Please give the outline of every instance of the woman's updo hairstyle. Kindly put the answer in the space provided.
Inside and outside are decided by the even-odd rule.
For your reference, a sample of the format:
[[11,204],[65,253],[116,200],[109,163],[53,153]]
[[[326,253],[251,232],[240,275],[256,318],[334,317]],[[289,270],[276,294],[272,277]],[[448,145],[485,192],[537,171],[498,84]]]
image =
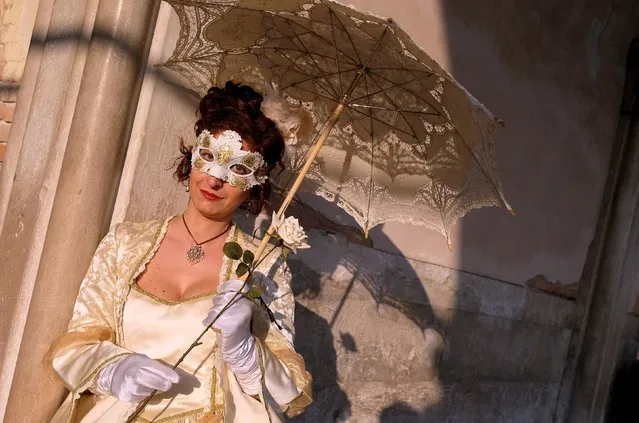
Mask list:
[[[223,88],[211,87],[201,100],[196,114],[198,118],[195,124],[195,135],[199,136],[202,131],[206,130],[215,135],[225,130],[231,130],[236,132],[258,152],[263,156],[266,165],[255,173],[268,176],[275,167],[283,167],[282,162],[285,146],[284,141],[274,122],[263,114],[261,108],[263,96],[249,86],[227,81]],[[256,215],[262,210],[270,194],[271,188],[270,181],[266,180],[265,184],[252,186],[247,210]],[[191,170],[191,153],[192,147],[185,145],[182,139],[180,147],[181,156],[176,160],[176,169],[173,176],[180,182],[188,181]]]

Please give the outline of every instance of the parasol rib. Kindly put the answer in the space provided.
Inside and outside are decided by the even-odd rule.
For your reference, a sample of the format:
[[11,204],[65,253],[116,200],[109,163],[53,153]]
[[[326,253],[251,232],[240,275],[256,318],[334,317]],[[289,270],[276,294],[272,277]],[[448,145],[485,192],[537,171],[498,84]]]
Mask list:
[[[399,107],[392,98],[388,95],[387,91],[383,89],[379,83],[373,78],[370,79],[380,88],[381,92],[386,98],[393,106],[394,108],[398,109]],[[418,136],[417,134],[412,127],[409,122],[411,122],[404,116],[403,112],[398,112],[402,117],[407,124],[409,128],[413,131],[411,135],[409,135],[418,140]]]
[[359,103],[349,103],[349,107],[362,107],[360,108],[379,110],[392,111],[405,113],[418,114],[432,116],[440,116],[440,114],[421,111],[402,109],[392,108],[388,107],[378,106],[367,105]]
[[428,76],[419,76],[401,83],[396,83],[394,82],[379,76],[374,72],[372,70],[368,70],[368,74],[372,76],[379,77],[383,79],[392,84],[391,86],[384,88],[377,82],[375,83],[379,88],[379,90],[369,93],[364,96],[362,96],[352,99],[352,101],[357,101],[362,99],[365,97],[373,96],[377,94],[384,93],[394,88],[401,88],[417,98],[424,101],[425,103],[430,104],[430,103],[420,98],[412,92],[404,87],[404,86],[421,80],[430,77]]
[[[387,82],[392,84],[396,87],[408,93],[424,103],[428,104],[432,107],[437,109],[436,105],[433,105],[432,102],[427,100],[420,95],[414,92],[409,90],[401,84],[397,84],[397,83],[375,72],[375,68],[368,71],[373,77],[379,78]],[[441,115],[444,116],[443,110],[440,110]],[[377,82],[376,82],[380,88],[381,90],[381,85]]]
[[[259,48],[263,50],[288,51],[292,51],[298,53],[305,54],[307,53],[303,51],[292,47],[271,47],[265,46]],[[333,56],[328,56],[324,54],[314,52],[313,55],[321,57],[332,60],[334,60]],[[351,65],[357,67],[358,69],[360,65],[355,62],[352,62]]]
[[[359,61],[359,57],[355,60],[340,48],[336,46],[335,47],[345,58],[350,60],[354,65],[361,66],[362,64],[360,59]],[[319,34],[315,32],[309,30],[308,34],[312,35],[316,38],[321,40],[325,43],[330,46],[335,45]],[[279,18],[285,21],[291,21],[287,17],[279,16]],[[297,22],[293,21],[293,23],[303,27],[303,26],[298,24]],[[265,48],[264,46],[259,48]],[[301,35],[306,35],[305,33]]]
[[337,90],[323,72],[321,67],[314,58],[314,54],[310,52],[301,38],[299,34],[295,31],[289,22],[289,27],[295,35],[295,37],[298,41],[308,57],[310,58],[315,65],[315,68],[319,70],[322,78],[326,80],[334,93],[337,97],[339,95]]
[[[298,69],[300,73],[304,74],[307,72],[299,66],[295,61],[286,54],[280,50],[276,49],[276,50],[280,52],[282,56],[288,60],[293,65]],[[320,88],[325,91],[328,92],[329,95],[325,97],[329,98],[334,101],[335,99],[334,97],[330,97],[331,92],[324,87],[320,86],[317,87]],[[319,78],[322,78],[322,76],[319,76],[312,79],[315,80]],[[336,91],[331,94],[336,95]],[[297,87],[300,88],[302,87]]]
[[[341,74],[344,73],[351,72],[355,72],[360,68],[350,68],[352,69],[348,69],[336,72],[327,73],[322,76],[334,76],[339,75],[339,76],[341,80]],[[317,77],[313,76],[311,76],[311,77],[297,81],[294,82],[287,86],[282,86],[283,89],[287,88],[296,84],[301,84],[301,83],[313,81],[314,83],[317,79]],[[338,101],[337,98],[341,98],[344,94],[340,94],[340,96],[332,100],[337,101]]]
[[340,92],[340,95],[343,95],[343,82],[341,77],[340,62],[338,59],[338,52],[339,50],[337,44],[335,33],[335,28],[333,15],[329,13],[329,17],[331,24],[331,33],[335,56],[335,61],[338,71],[338,76]]
[[[362,61],[359,55],[358,50],[350,34],[343,23],[337,15],[330,6],[326,2],[322,0],[322,2],[329,11],[329,15],[334,15],[335,19],[340,25],[347,36],[359,63],[362,67],[366,66]],[[375,47],[378,48],[379,44]]]

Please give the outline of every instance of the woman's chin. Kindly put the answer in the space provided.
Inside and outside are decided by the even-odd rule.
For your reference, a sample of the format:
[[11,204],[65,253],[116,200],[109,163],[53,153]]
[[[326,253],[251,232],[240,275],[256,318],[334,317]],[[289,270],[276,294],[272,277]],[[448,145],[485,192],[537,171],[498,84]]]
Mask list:
[[214,202],[204,201],[198,202],[194,202],[194,205],[197,211],[203,216],[209,219],[214,220],[228,220],[232,214],[234,210],[229,210],[225,205],[223,200],[218,200]]

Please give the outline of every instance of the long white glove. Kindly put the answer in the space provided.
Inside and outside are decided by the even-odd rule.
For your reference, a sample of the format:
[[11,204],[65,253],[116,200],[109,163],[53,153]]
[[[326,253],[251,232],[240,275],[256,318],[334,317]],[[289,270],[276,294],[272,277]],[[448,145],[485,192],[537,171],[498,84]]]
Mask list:
[[162,392],[168,391],[174,383],[179,382],[179,376],[177,372],[168,366],[141,354],[132,354],[110,364],[101,370],[96,381],[97,389],[103,392],[109,392],[115,397],[123,401],[134,402],[139,402],[149,395],[155,389]]
[[[244,392],[249,395],[257,395],[261,390],[262,373],[259,364],[255,338],[251,334],[250,325],[255,303],[239,295],[214,324],[212,327],[222,332],[218,336],[218,341],[222,357],[230,367]],[[207,327],[242,286],[243,282],[239,280],[230,280],[223,283],[218,289],[218,293],[213,299],[213,305],[203,323]],[[248,287],[244,287],[243,293],[248,292]]]

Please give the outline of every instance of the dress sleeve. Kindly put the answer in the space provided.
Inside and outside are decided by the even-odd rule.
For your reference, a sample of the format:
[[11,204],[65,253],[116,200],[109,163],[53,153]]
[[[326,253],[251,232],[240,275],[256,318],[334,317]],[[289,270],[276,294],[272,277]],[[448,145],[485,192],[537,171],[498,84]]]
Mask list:
[[265,336],[259,337],[262,348],[262,366],[265,387],[269,392],[270,397],[274,398],[282,409],[290,417],[300,414],[312,403],[312,378],[305,366],[304,359],[294,350],[294,318],[295,302],[291,284],[292,276],[288,265],[280,254],[276,259],[271,260],[271,263],[263,273],[256,272],[258,283],[263,292],[263,297],[276,321],[269,324]]
[[81,284],[67,332],[58,338],[51,346],[46,358],[50,368],[56,376],[75,396],[87,390],[104,395],[93,385],[98,372],[107,365],[131,352],[115,344],[115,309],[116,287],[118,277],[117,254],[118,256],[117,236],[117,226],[106,235],[97,248],[86,275]]
[[294,322],[295,299],[291,286],[292,274],[285,260],[280,255],[274,262],[269,270],[269,274],[265,276],[258,274],[260,278],[260,287],[263,292],[262,298],[264,299],[276,322],[271,322],[271,325],[277,328],[288,342],[293,346],[295,333]]

